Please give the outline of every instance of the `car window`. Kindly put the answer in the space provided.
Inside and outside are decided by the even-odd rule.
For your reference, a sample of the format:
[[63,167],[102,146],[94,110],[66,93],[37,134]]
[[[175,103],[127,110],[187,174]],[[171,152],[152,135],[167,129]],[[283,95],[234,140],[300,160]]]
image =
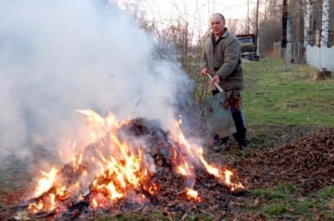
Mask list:
[[252,38],[239,38],[239,42],[242,43],[253,43]]

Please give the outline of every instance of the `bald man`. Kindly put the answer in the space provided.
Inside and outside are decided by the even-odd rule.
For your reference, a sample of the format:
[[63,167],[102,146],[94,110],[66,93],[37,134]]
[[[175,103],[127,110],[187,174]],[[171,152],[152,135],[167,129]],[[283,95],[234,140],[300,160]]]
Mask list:
[[[213,77],[211,84],[215,82],[219,84],[224,89],[227,101],[228,101],[237,132],[233,135],[242,150],[249,151],[248,141],[246,135],[246,126],[242,111],[241,112],[242,91],[244,86],[243,73],[241,65],[241,53],[240,44],[236,36],[228,31],[228,30],[225,26],[225,19],[223,15],[215,12],[210,18],[211,30],[212,32],[205,42],[201,65],[201,72],[204,77],[209,73]],[[227,145],[228,137],[220,137],[217,135],[214,136],[215,142],[214,151],[218,152],[229,149]],[[212,90],[213,95],[214,95],[220,92],[216,89]]]

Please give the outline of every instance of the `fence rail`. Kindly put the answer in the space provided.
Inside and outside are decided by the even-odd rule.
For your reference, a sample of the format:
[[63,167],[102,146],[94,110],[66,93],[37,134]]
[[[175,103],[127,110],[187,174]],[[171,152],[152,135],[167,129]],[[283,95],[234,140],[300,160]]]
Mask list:
[[334,46],[333,46],[329,48],[328,47],[324,47],[312,46],[308,45],[306,49],[306,52],[307,64],[314,67],[319,69],[320,70],[324,68],[328,70],[329,71],[334,71]]

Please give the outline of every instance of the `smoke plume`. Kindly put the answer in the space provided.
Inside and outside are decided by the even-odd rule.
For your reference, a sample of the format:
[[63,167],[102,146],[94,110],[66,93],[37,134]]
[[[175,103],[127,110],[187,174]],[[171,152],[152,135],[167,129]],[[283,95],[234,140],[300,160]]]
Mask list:
[[83,116],[74,110],[89,108],[104,116],[111,110],[120,120],[130,117],[144,117],[160,120],[163,127],[168,128],[168,123],[174,116],[173,105],[175,101],[178,89],[191,84],[179,64],[161,60],[154,56],[154,42],[152,37],[146,34],[136,26],[136,22],[123,14],[116,6],[103,4],[99,1],[81,0],[32,0],[28,1],[8,0],[1,0],[0,5],[0,103],[2,110],[0,122],[0,157],[10,153],[17,155],[30,155],[33,144],[39,144],[46,148],[58,148],[65,140],[77,139],[84,124]]

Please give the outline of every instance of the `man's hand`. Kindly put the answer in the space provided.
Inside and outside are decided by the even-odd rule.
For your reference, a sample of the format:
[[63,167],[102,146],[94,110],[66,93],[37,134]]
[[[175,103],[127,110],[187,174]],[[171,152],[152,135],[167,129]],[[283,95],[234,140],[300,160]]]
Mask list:
[[212,90],[216,90],[217,88],[215,83],[219,84],[220,80],[219,76],[217,75],[216,75],[211,79],[210,83],[210,87]]
[[209,68],[203,68],[201,72],[202,75],[205,76],[209,73]]
[[211,83],[212,84],[214,84],[216,82],[218,85],[220,83],[220,79],[218,75],[216,75],[212,78]]

